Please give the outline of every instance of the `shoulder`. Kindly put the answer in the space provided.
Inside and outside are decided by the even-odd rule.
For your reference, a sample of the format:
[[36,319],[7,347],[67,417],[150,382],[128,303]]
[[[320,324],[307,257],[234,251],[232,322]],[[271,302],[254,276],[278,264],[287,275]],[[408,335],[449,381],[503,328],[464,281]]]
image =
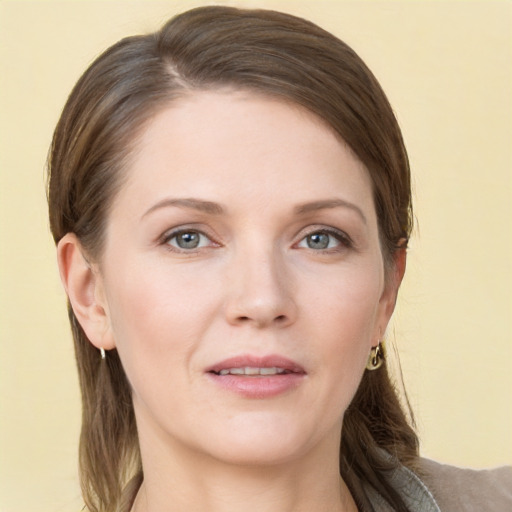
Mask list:
[[493,469],[483,470],[465,469],[439,463],[426,459],[420,459],[418,471],[423,481],[435,498],[442,512],[455,512],[459,511],[470,512],[479,512],[483,510],[487,512],[497,512],[512,510],[512,466],[506,466]]

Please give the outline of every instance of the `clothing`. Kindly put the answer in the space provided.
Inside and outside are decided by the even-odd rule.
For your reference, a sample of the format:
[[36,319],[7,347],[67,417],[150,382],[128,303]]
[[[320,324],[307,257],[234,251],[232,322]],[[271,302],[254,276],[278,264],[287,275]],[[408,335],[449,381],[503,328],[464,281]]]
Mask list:
[[[418,474],[421,474],[421,478],[404,466],[400,466],[396,469],[386,474],[386,478],[400,495],[409,508],[416,512],[512,512],[512,467],[503,467],[490,470],[478,470],[464,469],[442,464],[426,459],[419,459]],[[393,512],[393,508],[369,485],[363,482],[353,490],[361,506],[361,512]]]
[[420,470],[424,481],[435,498],[442,512],[512,512],[512,466],[507,466],[486,470],[480,470],[464,469],[438,463],[422,458]]

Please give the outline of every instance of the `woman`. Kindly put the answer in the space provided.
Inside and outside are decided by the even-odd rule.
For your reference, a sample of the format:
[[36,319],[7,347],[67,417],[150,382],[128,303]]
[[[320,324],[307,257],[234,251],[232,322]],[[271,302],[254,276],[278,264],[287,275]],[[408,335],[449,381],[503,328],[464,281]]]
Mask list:
[[347,45],[307,21],[279,13],[212,7],[193,10],[175,18],[154,35],[123,39],[96,60],[75,86],[57,126],[49,160],[50,222],[58,250],[60,272],[68,295],[83,398],[83,416],[80,456],[84,501],[92,511],[249,510],[438,510],[445,497],[431,474],[441,469],[419,460],[417,439],[387,374],[383,339],[405,268],[406,248],[411,229],[410,171],[401,134],[387,99],[370,71]]

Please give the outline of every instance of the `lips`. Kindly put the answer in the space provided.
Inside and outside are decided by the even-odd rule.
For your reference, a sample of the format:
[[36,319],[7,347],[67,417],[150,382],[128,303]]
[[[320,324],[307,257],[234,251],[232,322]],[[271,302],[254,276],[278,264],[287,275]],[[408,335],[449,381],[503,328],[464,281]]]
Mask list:
[[304,368],[297,363],[285,357],[274,355],[258,357],[244,355],[227,359],[217,363],[206,369],[206,374],[210,381],[222,389],[239,395],[244,398],[257,399],[270,398],[287,393],[299,386],[306,375]]
[[228,369],[222,369],[218,374],[222,376],[230,374],[233,375],[256,376],[261,376],[280,375],[286,373],[291,373],[286,370],[282,368],[274,367],[236,367]]
[[291,360],[282,356],[272,355],[262,357],[248,356],[238,356],[224,360],[210,367],[205,370],[209,373],[224,375],[260,376],[290,374],[304,374],[306,373],[303,367]]

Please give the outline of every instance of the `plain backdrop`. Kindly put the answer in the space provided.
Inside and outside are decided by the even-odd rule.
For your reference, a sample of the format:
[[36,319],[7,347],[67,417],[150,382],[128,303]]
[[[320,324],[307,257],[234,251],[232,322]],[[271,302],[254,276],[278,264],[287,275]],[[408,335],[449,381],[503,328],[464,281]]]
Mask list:
[[[404,380],[417,418],[423,455],[456,465],[482,467],[512,462],[512,296],[512,217],[511,213],[512,115],[512,4],[508,1],[261,1],[224,2],[231,5],[276,8],[311,19],[349,43],[363,58],[381,82],[397,114],[409,151],[414,176],[416,228],[409,253],[408,271],[389,337],[395,340],[401,357]],[[184,1],[4,1],[0,1],[0,482],[0,512],[76,512],[82,508],[77,475],[77,443],[80,420],[79,396],[71,338],[47,220],[44,178],[45,160],[53,129],[71,87],[95,56],[123,36],[155,30],[171,15],[206,2]]]

